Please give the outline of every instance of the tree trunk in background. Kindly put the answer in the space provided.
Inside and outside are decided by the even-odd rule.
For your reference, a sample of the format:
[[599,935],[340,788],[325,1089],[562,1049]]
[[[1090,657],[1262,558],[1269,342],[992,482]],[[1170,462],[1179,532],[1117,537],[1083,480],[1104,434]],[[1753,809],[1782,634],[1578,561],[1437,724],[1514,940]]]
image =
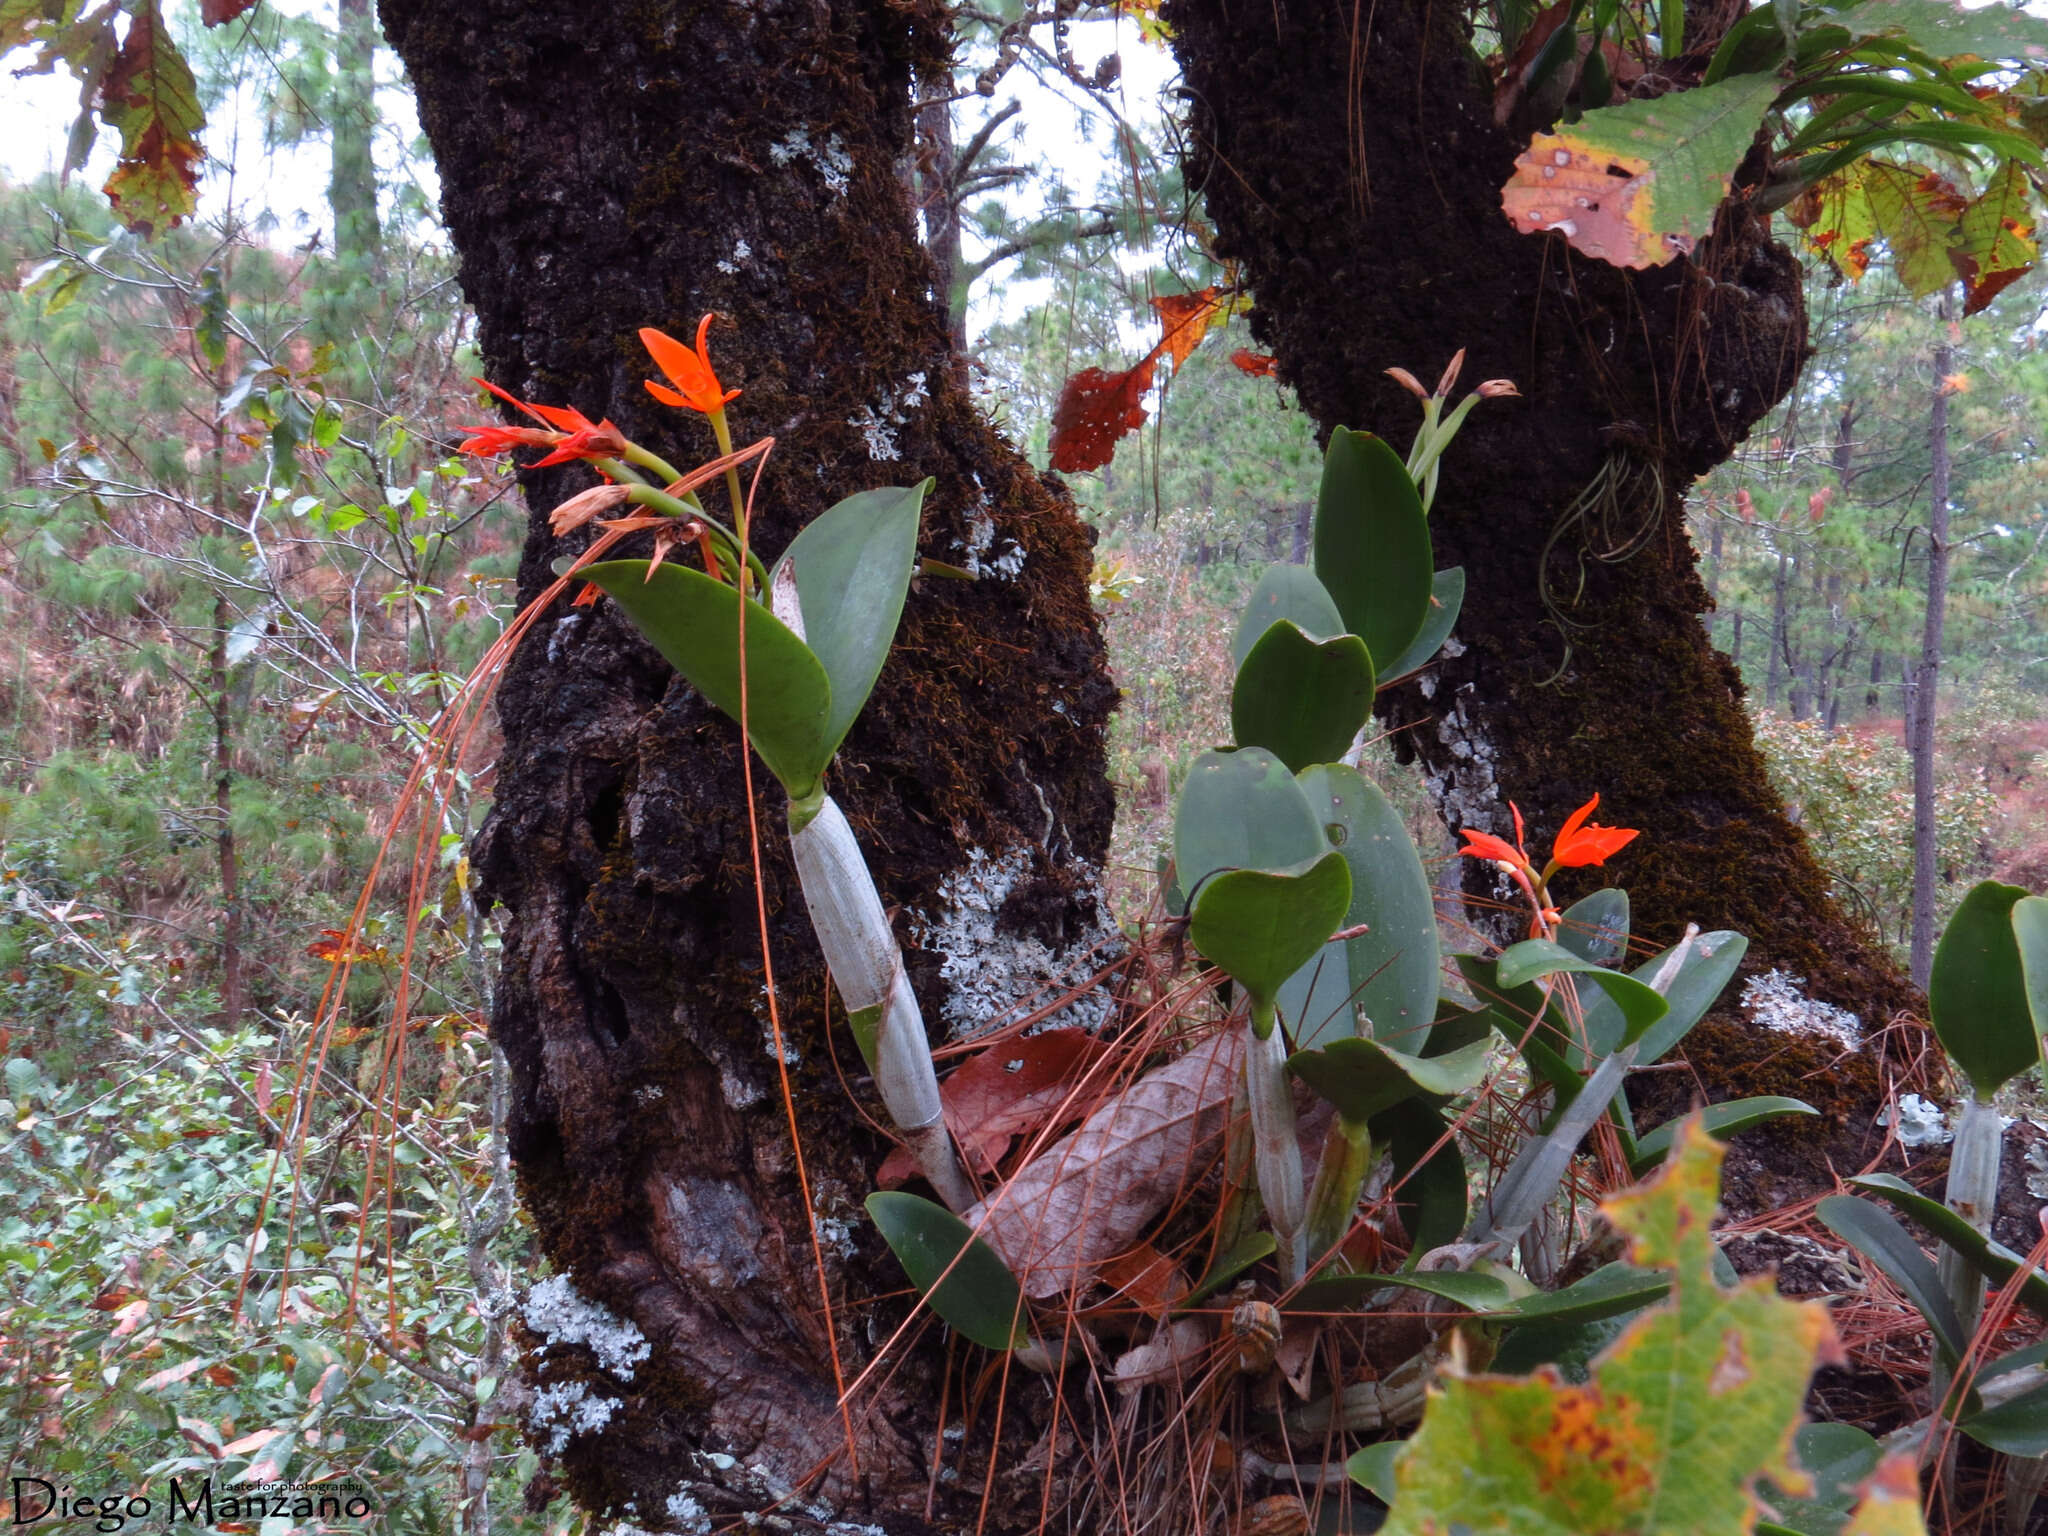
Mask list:
[[[954,383],[945,321],[900,175],[912,150],[912,84],[944,70],[951,40],[943,7],[919,0],[824,6],[742,0],[688,7],[477,0],[383,0],[383,20],[415,83],[489,376],[523,398],[577,406],[687,464],[713,452],[703,420],[652,403],[637,326],[691,336],[699,313],[717,312],[709,343],[740,437],[778,437],[753,528],[764,557],[841,496],[934,475],[920,548],[981,578],[917,583],[889,666],[830,777],[898,922],[927,1020],[963,1030],[1005,1018],[1109,935],[1096,885],[1111,823],[1101,728],[1114,699],[1087,590],[1092,541],[1063,493],[1032,474]],[[814,1210],[800,1193],[769,1040],[737,729],[691,692],[608,605],[553,614],[516,657],[500,698],[505,744],[477,864],[508,919],[494,1034],[515,1074],[510,1140],[541,1249],[581,1294],[645,1336],[652,1355],[620,1372],[530,1311],[540,1385],[601,1402],[602,1413],[550,1421],[567,1442],[558,1467],[580,1505],[651,1529],[722,1527],[798,1486],[841,1519],[921,1531],[936,1450],[959,1474],[934,1485],[939,1526],[974,1526],[990,1449],[983,1419],[966,1446],[937,1446],[941,1368],[935,1328],[854,1399],[859,1473],[847,1462],[809,1229],[816,1215],[848,1380],[906,1315],[902,1277],[860,1210],[887,1145],[861,1115],[873,1102],[849,1036],[826,1030],[824,978],[786,854],[780,790],[755,771],[778,994]],[[533,520],[520,575],[530,597],[575,542],[550,538],[543,514],[589,476],[575,466],[523,477]],[[1040,1433],[1047,1394],[1012,1391],[997,1460],[1013,1467]],[[1044,1485],[1035,1477],[998,1481],[985,1525],[996,1532],[1035,1522]]]
[[1909,968],[1914,984],[1924,989],[1928,982],[1935,939],[1935,892],[1938,852],[1935,794],[1935,739],[1939,677],[1949,576],[1949,516],[1950,464],[1948,375],[1953,371],[1950,302],[1945,294],[1939,310],[1940,339],[1932,355],[1934,382],[1929,421],[1930,467],[1926,603],[1921,648],[1913,686],[1914,704],[1908,738],[1913,778],[1913,832],[1914,866]]
[[[1606,876],[1630,890],[1639,934],[1667,943],[1690,920],[1751,935],[1750,967],[1779,967],[1807,978],[1811,991],[1879,1026],[1918,1000],[1883,951],[1842,916],[1802,834],[1789,823],[1755,749],[1735,669],[1712,649],[1698,617],[1706,602],[1685,528],[1682,497],[1792,385],[1808,349],[1800,267],[1759,222],[1733,208],[1693,259],[1634,274],[1580,258],[1559,240],[1518,234],[1500,212],[1500,190],[1525,139],[1493,126],[1491,91],[1459,7],[1405,0],[1367,6],[1270,4],[1263,0],[1171,0],[1166,10],[1190,99],[1189,182],[1203,191],[1220,255],[1235,259],[1256,300],[1251,326],[1319,426],[1373,427],[1405,446],[1418,417],[1414,400],[1382,373],[1397,364],[1431,378],[1458,347],[1470,349],[1463,378],[1512,377],[1527,398],[1481,406],[1447,457],[1433,519],[1439,566],[1464,565],[1470,581],[1456,656],[1385,704],[1397,738],[1419,757],[1447,824],[1510,833],[1507,801],[1516,800],[1539,838],[1597,790],[1601,820],[1644,829]],[[1473,860],[1466,890],[1493,897],[1489,870]]]
[[1789,652],[1787,629],[1789,570],[1790,562],[1782,527],[1774,530],[1777,554],[1773,583],[1772,622],[1765,693],[1765,708],[1774,710],[1778,708],[1782,692]]
[[334,92],[330,104],[330,166],[329,201],[335,224],[335,249],[344,266],[367,270],[377,264],[382,243],[372,139],[379,118],[375,98],[374,60],[377,31],[371,0],[339,0]]

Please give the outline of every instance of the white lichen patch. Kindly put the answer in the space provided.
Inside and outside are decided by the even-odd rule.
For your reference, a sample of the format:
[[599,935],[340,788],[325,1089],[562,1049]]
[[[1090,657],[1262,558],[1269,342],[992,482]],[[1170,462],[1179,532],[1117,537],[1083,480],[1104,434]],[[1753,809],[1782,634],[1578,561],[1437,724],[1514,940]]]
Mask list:
[[722,273],[735,276],[740,270],[740,264],[748,260],[752,255],[751,246],[747,240],[740,238],[736,242],[729,257],[718,261],[715,266]]
[[554,1345],[580,1345],[588,1349],[602,1368],[623,1381],[632,1381],[635,1367],[650,1357],[652,1347],[635,1323],[576,1293],[567,1275],[554,1275],[532,1286],[524,1308],[525,1323],[546,1341],[538,1352],[543,1355]]
[[1830,1036],[1848,1050],[1860,1050],[1864,1034],[1857,1014],[1812,998],[1800,991],[1806,980],[1775,969],[1747,980],[1739,1002],[1752,1021],[1779,1032]]
[[[2028,1193],[2036,1199],[2048,1200],[2048,1141],[2037,1141],[2028,1147],[2024,1161],[2028,1171],[2025,1180]],[[2036,1127],[2048,1129],[2035,1120]]]
[[552,1455],[562,1454],[574,1436],[598,1432],[609,1422],[621,1405],[619,1400],[596,1396],[580,1380],[541,1387],[534,1395],[529,1412],[529,1421],[534,1430],[547,1432],[546,1451]]
[[911,414],[929,399],[926,372],[919,371],[909,374],[901,390],[885,390],[878,404],[862,406],[846,423],[861,431],[871,458],[877,461],[899,460],[901,454],[896,435],[898,429],[907,424]]
[[[969,850],[967,866],[946,877],[938,890],[942,909],[936,918],[922,912],[911,915],[911,935],[920,948],[942,955],[940,973],[948,988],[942,1012],[954,1035],[967,1035],[1016,1021],[1074,985],[1102,963],[1104,945],[1115,938],[1115,931],[1098,916],[1096,926],[1065,954],[1057,953],[1039,938],[1001,932],[1000,915],[1005,901],[1032,866],[1031,850],[1019,846],[996,858],[980,848]],[[1106,988],[1098,987],[1085,992],[1043,1024],[1097,1029],[1106,1021],[1114,1004]],[[1096,900],[1097,914],[1109,909],[1106,901]]]
[[985,500],[970,513],[966,537],[961,544],[964,568],[973,576],[1013,580],[1021,571],[1025,562],[1025,552],[1015,540],[1003,539],[1003,549],[996,550],[997,529],[988,505]]
[[666,1511],[676,1530],[687,1536],[706,1536],[712,1528],[712,1522],[703,1505],[685,1489],[669,1496],[666,1501]]
[[[1897,1136],[1901,1145],[1909,1149],[1917,1149],[1945,1144],[1953,1140],[1953,1134],[1939,1105],[1915,1093],[1902,1095],[1897,1103]],[[1878,1114],[1877,1124],[1882,1127],[1892,1123],[1892,1110],[1888,1108]]]
[[830,134],[822,146],[816,145],[804,129],[793,130],[781,140],[769,146],[768,153],[774,164],[783,167],[799,159],[814,165],[828,190],[836,196],[842,196],[850,189],[853,161],[838,133]]

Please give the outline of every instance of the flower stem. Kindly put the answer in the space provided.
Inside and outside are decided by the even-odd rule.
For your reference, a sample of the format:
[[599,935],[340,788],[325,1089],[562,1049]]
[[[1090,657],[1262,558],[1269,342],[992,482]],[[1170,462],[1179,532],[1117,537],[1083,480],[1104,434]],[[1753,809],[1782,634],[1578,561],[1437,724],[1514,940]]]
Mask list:
[[[736,466],[729,466],[725,471],[725,478],[733,511],[734,524],[745,537],[747,520],[746,507]],[[722,457],[729,457],[733,452],[732,438],[724,409],[722,407],[709,413],[709,418]]]

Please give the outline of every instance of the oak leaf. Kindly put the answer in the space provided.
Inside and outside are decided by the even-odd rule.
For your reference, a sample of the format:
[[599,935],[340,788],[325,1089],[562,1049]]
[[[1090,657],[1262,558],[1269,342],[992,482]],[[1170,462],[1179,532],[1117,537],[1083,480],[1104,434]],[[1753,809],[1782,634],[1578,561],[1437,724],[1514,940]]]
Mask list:
[[1748,1536],[1759,1515],[1754,1483],[1763,1475],[1791,1494],[1812,1488],[1790,1457],[1801,1408],[1814,1366],[1845,1359],[1824,1305],[1781,1299],[1771,1276],[1756,1276],[1725,1290],[1714,1277],[1712,1225],[1723,1152],[1696,1116],[1685,1124],[1663,1172],[1644,1185],[1603,1202],[1602,1211],[1631,1241],[1633,1263],[1673,1270],[1670,1299],[1640,1315],[1594,1361],[1584,1383],[1567,1382],[1553,1366],[1526,1377],[1489,1377],[1448,1371],[1431,1393],[1423,1425],[1397,1461],[1395,1499],[1383,1536],[1446,1536],[1454,1529],[1519,1536]]
[[1065,473],[1093,471],[1110,462],[1119,439],[1144,424],[1147,412],[1142,402],[1153,381],[1156,352],[1129,369],[1114,374],[1099,368],[1087,369],[1068,377],[1055,408],[1050,443],[1050,468]]
[[197,137],[205,122],[192,71],[175,44],[154,0],[134,11],[120,49],[99,83],[98,108],[103,121],[120,133],[122,142],[118,165],[103,190],[126,225],[147,237],[161,227],[174,227],[193,211],[203,151]]
[[1192,293],[1153,296],[1149,301],[1162,325],[1161,346],[1172,360],[1176,375],[1186,359],[1203,339],[1212,322],[1223,313],[1224,306],[1219,300],[1220,289],[1212,286]]
[[1243,1031],[1228,1030],[1202,1042],[1168,1064],[1142,1076],[1092,1113],[1082,1127],[1041,1153],[965,1217],[1019,1278],[1027,1297],[1042,1298],[1085,1285],[1100,1267],[1131,1248],[1143,1230],[1177,1199],[1186,1197],[1207,1171],[1227,1124],[1231,1097],[1241,1075]]
[[1734,170],[1758,132],[1766,109],[1781,87],[1775,76],[1748,74],[1694,89],[1587,112],[1578,122],[1553,134],[1535,134],[1502,192],[1502,208],[1518,229],[1531,233],[1560,232],[1576,250],[1616,265],[1638,268],[1660,265],[1689,250],[1710,231],[1715,212],[1728,193]]

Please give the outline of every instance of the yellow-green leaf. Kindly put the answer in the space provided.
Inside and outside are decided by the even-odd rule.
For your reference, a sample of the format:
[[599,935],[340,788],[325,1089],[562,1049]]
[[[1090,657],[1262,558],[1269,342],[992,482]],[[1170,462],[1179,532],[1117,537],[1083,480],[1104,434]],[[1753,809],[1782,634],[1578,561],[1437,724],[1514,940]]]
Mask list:
[[120,160],[104,191],[126,225],[145,235],[176,225],[193,211],[203,151],[197,136],[205,124],[192,73],[153,2],[135,10],[119,52],[100,83],[99,109],[102,119],[122,135]]
[[1934,292],[1953,280],[1956,273],[1949,256],[1967,200],[1946,179],[1919,166],[1872,160],[1863,167],[1863,184],[1877,230],[1887,242],[1898,277],[1916,297]]
[[1594,1362],[1584,1385],[1568,1384],[1552,1367],[1518,1378],[1447,1374],[1433,1391],[1422,1426],[1398,1462],[1396,1493],[1385,1536],[1447,1536],[1455,1529],[1519,1536],[1747,1536],[1760,1512],[1752,1487],[1760,1475],[1795,1493],[1809,1486],[1789,1455],[1807,1384],[1815,1365],[1842,1356],[1824,1306],[1780,1299],[1770,1277],[1755,1277],[1728,1290],[1714,1280],[1711,1232],[1723,1149],[1692,1122],[1660,1176],[1605,1203],[1609,1219],[1631,1239],[1632,1263],[1673,1270],[1671,1299],[1639,1316]]
[[1760,128],[1765,110],[1782,86],[1773,74],[1745,74],[1694,89],[1587,112],[1577,124],[1533,137],[1502,193],[1503,210],[1518,229],[1531,233],[1556,230],[1583,253],[1621,266],[1639,268],[1665,264],[1709,233],[1716,208],[1728,193],[1733,173]]
[[2038,254],[2029,182],[2019,163],[2006,160],[1992,176],[1984,192],[1964,210],[1958,223],[1958,240],[1949,257],[1966,290],[1964,316],[1981,312],[2003,289],[2031,269]]

